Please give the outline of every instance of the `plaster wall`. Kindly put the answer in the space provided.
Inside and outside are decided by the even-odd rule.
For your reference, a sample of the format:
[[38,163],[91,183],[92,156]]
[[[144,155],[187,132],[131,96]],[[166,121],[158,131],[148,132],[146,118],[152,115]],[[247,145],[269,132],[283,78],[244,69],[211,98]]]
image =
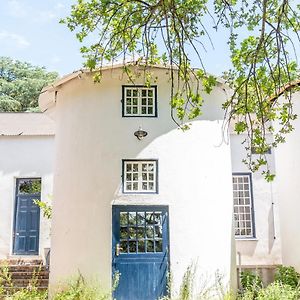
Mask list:
[[[278,211],[278,197],[277,186],[278,180],[271,182],[267,182],[261,173],[261,171],[258,171],[252,174],[253,203],[254,207],[254,214],[255,234],[255,238],[236,239],[237,260],[241,266],[268,267],[274,265],[282,264],[281,257],[281,250],[280,231]],[[246,154],[245,145],[241,143],[246,139],[244,135],[231,134],[230,140],[231,144],[232,173],[250,173],[249,168],[241,161],[246,158]],[[271,149],[271,154],[266,154],[269,166],[271,172],[275,172],[274,149]],[[272,139],[271,134],[266,138]],[[257,155],[253,154],[253,159],[255,159]]]
[[[0,222],[0,259],[4,259],[17,256],[12,256],[13,245],[13,228],[15,204],[15,200],[16,178],[41,177],[42,182],[41,197],[42,201],[48,201],[48,195],[52,193],[53,169],[54,143],[54,136],[0,136],[0,209],[1,213]],[[39,254],[42,258],[44,254],[44,248],[50,247],[50,226],[49,221],[45,219],[41,212],[40,223],[40,233]]]
[[[56,151],[52,229],[50,285],[54,286],[60,281],[75,275],[80,271],[85,277],[97,277],[107,289],[111,284],[111,239],[111,217],[112,205],[128,204],[151,205],[169,204],[170,240],[170,262],[175,286],[178,287],[187,266],[197,261],[199,273],[211,279],[217,269],[224,277],[224,282],[228,282],[231,271],[235,265],[231,258],[234,251],[232,244],[232,200],[230,146],[224,141],[222,129],[223,121],[223,113],[220,105],[227,95],[221,86],[217,87],[210,96],[206,97],[203,117],[192,124],[191,129],[185,132],[178,130],[170,117],[170,84],[164,70],[156,71],[158,91],[158,118],[122,118],[121,113],[122,84],[128,84],[120,70],[104,71],[101,84],[94,84],[88,75],[75,79],[63,86],[57,93],[55,113],[56,123]],[[158,159],[159,175],[159,193],[150,195],[121,194],[122,159],[135,159]],[[138,141],[133,134],[140,126],[149,133],[143,141]]]
[[298,118],[292,124],[295,129],[293,132],[287,135],[285,143],[278,146],[276,150],[276,166],[277,174],[280,210],[280,220],[282,243],[282,260],[284,265],[293,265],[300,273],[300,258],[299,254],[300,250],[300,234],[299,236],[300,220],[299,216],[300,208],[300,187],[299,180],[300,158],[299,159],[300,143],[300,93],[298,92],[293,95],[293,113],[297,114]]

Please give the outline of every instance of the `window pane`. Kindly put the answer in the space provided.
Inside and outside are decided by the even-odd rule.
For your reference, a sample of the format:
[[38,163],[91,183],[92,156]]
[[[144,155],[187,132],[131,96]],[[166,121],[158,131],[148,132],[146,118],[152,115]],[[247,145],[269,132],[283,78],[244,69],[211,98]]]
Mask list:
[[127,239],[128,236],[127,231],[127,227],[121,227],[120,230],[120,239]]
[[147,240],[147,252],[154,252],[154,241],[150,240]]
[[145,228],[143,227],[137,227],[137,239],[144,239],[145,237]]
[[136,242],[137,241],[129,241],[129,253],[135,253],[137,251]]
[[136,227],[129,227],[128,230],[128,235],[129,239],[134,240],[136,239]]
[[127,216],[127,212],[121,212],[120,215],[120,225],[122,226],[126,226],[128,222]]
[[145,252],[145,240],[139,240],[138,243],[138,252],[143,252],[141,253]]
[[154,236],[153,231],[153,227],[151,226],[147,226],[146,229],[146,237],[149,238],[153,238]]
[[136,223],[136,213],[134,212],[129,212],[128,215],[128,224],[131,225],[135,225]]
[[137,224],[140,225],[144,225],[145,221],[145,213],[143,212],[138,212],[137,215]]
[[127,253],[128,251],[128,245],[127,241],[121,241],[120,244],[120,249],[121,247],[120,252],[123,253]]
[[19,186],[19,193],[26,194],[33,194],[40,193],[41,191],[41,180],[39,179],[23,179],[18,181]]
[[162,240],[156,240],[155,243],[155,252],[162,252]]

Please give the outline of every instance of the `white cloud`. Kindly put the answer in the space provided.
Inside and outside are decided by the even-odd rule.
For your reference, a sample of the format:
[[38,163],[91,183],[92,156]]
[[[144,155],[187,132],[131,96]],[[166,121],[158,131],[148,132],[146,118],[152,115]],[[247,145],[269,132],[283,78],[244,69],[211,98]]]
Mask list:
[[28,16],[28,11],[26,6],[21,2],[17,0],[9,0],[8,3],[8,12],[10,16],[16,17],[20,18]]
[[9,42],[13,42],[15,47],[22,48],[26,48],[30,46],[30,44],[28,40],[26,40],[26,38],[20,35],[6,31],[7,30],[4,30],[0,31],[0,41]]
[[61,62],[62,61],[60,57],[56,56],[53,56],[51,59],[51,63],[53,64],[57,64]]
[[62,3],[58,2],[55,6],[55,9],[60,10],[60,9],[64,9],[66,6]]
[[46,22],[54,19],[57,18],[57,14],[54,12],[50,10],[48,11],[41,11],[37,13],[36,14],[36,18],[35,16],[34,20],[39,22],[40,21],[44,21]]

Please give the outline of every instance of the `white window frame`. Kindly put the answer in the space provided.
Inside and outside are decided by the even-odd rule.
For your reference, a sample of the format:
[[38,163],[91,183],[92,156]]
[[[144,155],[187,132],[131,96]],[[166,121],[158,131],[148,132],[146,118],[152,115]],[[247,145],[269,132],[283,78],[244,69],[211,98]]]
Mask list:
[[[145,87],[147,86],[123,86],[123,109],[122,107],[123,114],[122,112],[123,117],[157,117],[157,86]],[[132,100],[133,94],[133,91],[137,91],[137,96],[135,97],[137,100],[137,104],[133,106],[137,106],[137,113],[132,113],[132,109],[130,114],[127,111],[127,107],[132,107],[132,101],[131,99],[131,105],[127,105],[127,99],[130,97]],[[152,105],[149,105],[148,102],[150,98],[148,94],[149,91],[152,91]],[[152,106],[152,113],[148,113],[148,108]],[[142,113],[142,108],[146,108],[147,113]],[[131,96],[128,96],[127,95],[127,91],[131,91]],[[143,91],[146,91],[147,95],[145,96],[142,95]],[[144,98],[147,104],[143,104],[142,101]]]
[[233,187],[233,196],[234,218],[234,222],[235,238],[240,239],[244,239],[255,238],[255,233],[254,210],[253,199],[252,182],[252,178],[251,173],[235,173],[232,175]]
[[[123,175],[122,173],[123,180],[123,193],[138,194],[149,194],[158,193],[158,161],[153,159],[147,160],[129,160],[123,159]],[[153,170],[149,171],[147,170],[143,170],[143,164],[153,164]],[[133,189],[133,185],[137,185],[137,189]],[[131,185],[131,189],[128,189],[128,185],[132,184]],[[134,164],[136,168],[135,172],[133,169]],[[127,168],[130,164],[131,166],[130,170]],[[148,189],[142,189],[146,185]],[[149,189],[150,186],[153,186],[153,189]],[[128,179],[128,177],[131,178],[132,179]]]

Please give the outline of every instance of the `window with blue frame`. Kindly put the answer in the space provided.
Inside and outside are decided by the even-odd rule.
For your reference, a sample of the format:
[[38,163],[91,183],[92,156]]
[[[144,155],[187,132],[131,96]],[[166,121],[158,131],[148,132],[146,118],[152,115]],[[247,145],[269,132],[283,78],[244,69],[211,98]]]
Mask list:
[[253,202],[252,189],[252,183],[251,174],[250,173],[246,174],[233,174],[232,181],[233,179],[233,192],[234,212],[234,216],[235,238],[251,238],[255,237],[254,216]]
[[157,160],[123,160],[123,193],[158,193],[158,183]]

